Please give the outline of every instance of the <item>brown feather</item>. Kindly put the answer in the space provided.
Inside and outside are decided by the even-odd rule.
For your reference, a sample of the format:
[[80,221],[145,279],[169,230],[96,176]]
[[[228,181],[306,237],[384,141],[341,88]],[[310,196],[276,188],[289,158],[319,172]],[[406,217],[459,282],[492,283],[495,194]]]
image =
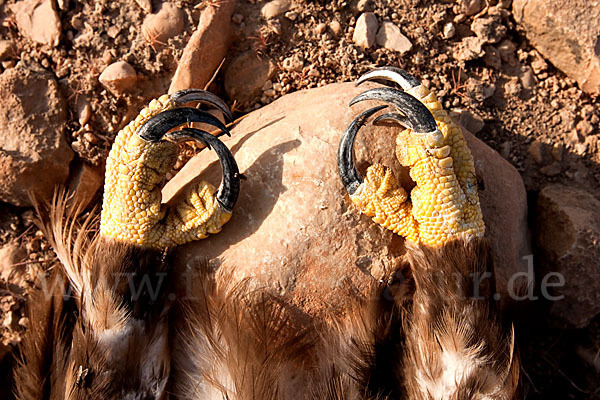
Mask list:
[[[46,285],[32,296],[30,320],[35,321],[27,332],[22,345],[22,361],[17,371],[15,392],[22,398],[51,399],[106,399],[113,398],[158,399],[163,397],[170,370],[170,357],[168,339],[168,318],[169,302],[166,297],[168,279],[165,256],[159,252],[104,239],[93,232],[92,228],[98,220],[92,215],[79,224],[74,214],[67,214],[67,195],[57,194],[46,213],[37,205],[40,216],[40,226],[56,252],[62,266],[54,274],[64,285],[48,294]],[[72,295],[73,307],[65,307],[63,297],[66,290]]]
[[63,296],[66,292],[65,282],[59,270],[54,269],[48,278],[49,286],[56,288],[50,293],[46,293],[41,289],[32,292],[27,308],[27,315],[30,322],[27,333],[20,344],[14,376],[16,389],[15,396],[17,400],[44,399],[61,399],[59,393],[64,392],[64,380],[59,374],[66,369],[68,343],[70,334],[68,327],[70,322],[64,309],[66,305]]
[[490,248],[486,240],[477,238],[468,240],[455,240],[440,248],[430,248],[425,246],[409,248],[408,255],[416,284],[412,310],[406,324],[406,356],[404,374],[410,399],[513,399],[517,390],[517,377],[520,366],[514,347],[514,333],[511,327],[502,326],[498,311],[492,301],[493,281],[483,279],[481,274],[492,271]]

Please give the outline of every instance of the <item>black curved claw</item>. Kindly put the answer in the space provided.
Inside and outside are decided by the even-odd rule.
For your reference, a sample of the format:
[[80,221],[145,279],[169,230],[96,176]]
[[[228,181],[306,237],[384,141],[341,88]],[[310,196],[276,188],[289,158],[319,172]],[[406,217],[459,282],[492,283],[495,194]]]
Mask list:
[[388,106],[382,105],[370,109],[364,112],[352,121],[342,136],[338,149],[338,171],[342,181],[346,189],[350,195],[353,195],[362,182],[362,178],[356,169],[354,163],[353,147],[356,136],[361,127],[365,124],[366,119],[378,111],[387,107]]
[[420,81],[405,71],[399,68],[390,66],[386,66],[377,68],[361,76],[356,83],[357,86],[368,80],[378,80],[376,79],[391,81],[399,85],[404,90],[408,90],[416,86],[422,85]]
[[212,147],[218,155],[222,169],[222,179],[216,197],[216,199],[219,203],[226,211],[231,212],[238,198],[240,186],[240,173],[236,162],[232,154],[227,147],[219,139],[204,131],[193,128],[184,128],[184,129],[166,134],[165,139],[177,142],[191,139],[198,140],[210,148]]
[[221,130],[223,134],[226,134],[230,136],[230,132],[222,122],[214,116],[204,111],[195,108],[185,107],[181,107],[165,111],[149,119],[136,133],[143,139],[152,142],[157,142],[162,139],[166,132],[183,124],[191,122],[197,122],[209,124],[214,126]]
[[179,106],[183,105],[190,102],[200,102],[206,104],[212,105],[223,113],[227,121],[232,121],[233,117],[229,109],[229,108],[221,98],[208,91],[197,89],[184,89],[186,90],[181,90],[174,93],[170,94],[170,98]]
[[402,121],[403,124],[417,133],[426,134],[437,131],[436,121],[430,111],[417,99],[411,95],[397,89],[386,87],[373,89],[367,90],[356,97],[350,102],[350,106],[365,100],[379,100],[387,102],[393,105],[407,117]]

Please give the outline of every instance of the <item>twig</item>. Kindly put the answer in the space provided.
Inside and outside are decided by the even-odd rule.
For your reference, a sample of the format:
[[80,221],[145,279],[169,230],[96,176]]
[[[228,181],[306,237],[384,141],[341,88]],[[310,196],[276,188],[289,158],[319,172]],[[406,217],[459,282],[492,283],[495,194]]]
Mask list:
[[224,57],[223,59],[215,71],[211,78],[208,82],[204,87],[204,90],[207,90],[214,81],[216,78],[226,59]]

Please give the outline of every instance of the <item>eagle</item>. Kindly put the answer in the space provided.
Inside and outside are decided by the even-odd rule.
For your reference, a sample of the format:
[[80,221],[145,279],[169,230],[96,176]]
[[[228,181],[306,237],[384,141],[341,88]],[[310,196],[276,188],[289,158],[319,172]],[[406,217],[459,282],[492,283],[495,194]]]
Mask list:
[[[373,283],[367,300],[347,310],[343,318],[327,322],[296,318],[284,300],[273,293],[255,288],[248,280],[240,282],[215,273],[205,261],[195,266],[196,274],[184,276],[173,269],[174,248],[219,233],[234,211],[242,178],[232,154],[219,139],[229,128],[209,112],[190,106],[191,102],[218,109],[229,121],[233,117],[224,101],[204,90],[184,90],[155,99],[118,133],[107,160],[102,208],[99,220],[92,214],[82,221],[70,210],[67,196],[59,191],[48,206],[38,205],[39,223],[60,261],[60,267],[49,271],[42,286],[31,294],[28,304],[29,327],[21,343],[14,390],[17,399],[265,399],[363,399],[508,400],[521,398],[519,359],[513,325],[502,316],[493,299],[493,281],[480,278],[494,270],[480,206],[472,156],[461,133],[431,91],[406,72],[394,67],[380,67],[365,74],[356,82],[379,81],[383,86],[362,92],[350,105],[365,101],[383,102],[358,115],[341,135],[337,169],[355,210],[406,239],[406,258],[389,280]],[[400,123],[405,129],[396,137],[396,156],[416,184],[409,192],[399,184],[390,169],[377,163],[369,166],[363,178],[354,165],[353,143],[362,125],[378,113],[373,122]],[[162,204],[161,186],[177,160],[178,142],[197,141],[218,153],[223,177],[218,188],[205,181],[193,184],[175,204]],[[217,135],[190,126],[190,122],[218,128]]]

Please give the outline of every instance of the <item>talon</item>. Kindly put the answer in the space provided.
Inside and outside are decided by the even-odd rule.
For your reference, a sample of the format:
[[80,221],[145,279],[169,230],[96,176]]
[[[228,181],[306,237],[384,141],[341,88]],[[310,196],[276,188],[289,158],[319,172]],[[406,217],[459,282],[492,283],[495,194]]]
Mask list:
[[391,66],[385,66],[373,70],[363,75],[357,80],[356,85],[357,86],[367,81],[374,80],[381,80],[393,82],[400,86],[403,90],[407,91],[413,88],[421,85],[421,82],[405,71],[399,68]]
[[143,139],[150,142],[159,142],[169,130],[186,123],[193,122],[205,123],[216,127],[229,136],[229,131],[225,125],[215,117],[207,112],[194,108],[185,107],[170,109],[152,117],[138,130],[137,135]]
[[367,100],[380,100],[394,106],[397,111],[383,114],[374,119],[374,124],[386,120],[396,121],[408,129],[398,133],[396,155],[402,165],[408,167],[410,174],[416,185],[413,189],[408,200],[387,169],[380,166],[370,166],[364,182],[353,165],[352,146],[357,133],[367,119],[382,108],[375,108],[365,111],[351,123],[342,137],[338,154],[338,166],[341,178],[353,202],[366,214],[382,225],[414,242],[438,246],[459,235],[483,236],[485,230],[476,187],[473,159],[460,131],[442,109],[436,97],[415,78],[398,68],[384,67],[365,74],[358,80],[357,85],[369,80],[381,80],[393,82],[402,88],[382,87],[365,91],[351,101],[350,105]]
[[232,121],[233,117],[228,106],[224,103],[222,99],[208,91],[196,89],[187,89],[178,91],[170,95],[170,98],[174,101],[176,105],[181,106],[187,103],[196,102],[212,105],[223,113],[227,121]]
[[354,163],[353,148],[356,135],[367,119],[368,118],[375,113],[387,107],[388,106],[379,106],[370,109],[364,112],[357,117],[353,121],[348,127],[342,136],[338,150],[338,170],[343,183],[350,195],[353,195],[362,183],[362,179],[355,167]]
[[166,140],[183,141],[190,139],[195,139],[200,141],[209,148],[214,148],[219,158],[222,169],[222,179],[216,197],[216,199],[226,211],[231,212],[238,198],[241,178],[237,164],[233,156],[229,150],[219,139],[204,131],[192,128],[186,128],[179,131],[168,133],[165,137]]
[[396,113],[387,114],[389,119],[395,119],[408,128],[412,129],[415,133],[421,136],[428,142],[435,146],[443,140],[441,133],[437,127],[435,119],[429,110],[417,99],[408,93],[392,88],[385,87],[367,90],[356,97],[350,102],[350,106],[362,101],[369,100],[377,100],[384,101],[393,105],[404,115],[402,116]]
[[[120,131],[110,152],[106,165],[106,174],[100,233],[106,237],[143,246],[161,249],[206,237],[208,233],[216,233],[229,220],[239,192],[238,168],[230,152],[220,140],[206,132],[191,128],[168,133],[173,129],[190,122],[199,122],[209,124],[228,134],[226,126],[213,115],[195,108],[179,107],[194,100],[207,103],[221,110],[228,119],[232,115],[223,101],[208,92],[197,90],[186,90],[163,96],[153,101],[141,111],[137,118]],[[188,139],[198,140],[216,150],[222,166],[223,176],[218,192],[210,184],[202,182],[195,189],[188,191],[187,196],[182,203],[170,207],[160,203],[162,198],[160,187],[165,175],[175,164],[178,146],[176,142]]]

